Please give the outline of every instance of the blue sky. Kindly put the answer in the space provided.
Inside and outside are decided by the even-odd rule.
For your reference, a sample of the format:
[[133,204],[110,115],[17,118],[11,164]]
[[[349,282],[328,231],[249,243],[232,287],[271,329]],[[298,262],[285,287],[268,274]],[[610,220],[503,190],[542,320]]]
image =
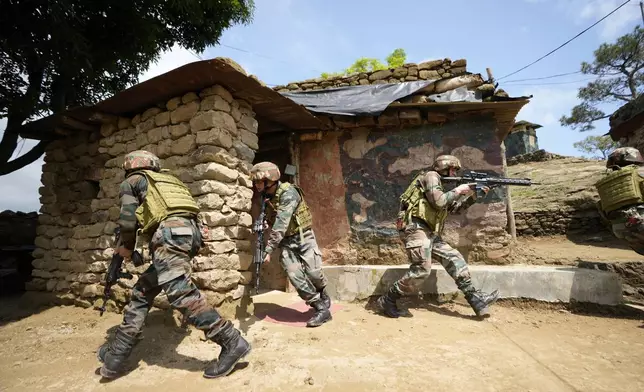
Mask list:
[[[322,72],[343,70],[360,56],[384,59],[394,48],[405,48],[408,62],[420,62],[436,58],[467,59],[467,71],[485,75],[485,67],[490,67],[498,79],[530,63],[563,43],[617,7],[625,0],[455,0],[448,1],[416,0],[397,2],[377,0],[255,0],[256,8],[253,22],[247,26],[235,26],[225,31],[218,47],[208,48],[200,57],[230,57],[268,84],[275,85],[316,77]],[[586,33],[542,61],[516,74],[503,79],[499,84],[512,96],[533,95],[532,101],[522,109],[517,118],[544,125],[537,132],[540,147],[552,152],[567,155],[581,155],[571,145],[589,135],[601,135],[608,131],[607,119],[596,123],[597,129],[584,134],[560,126],[557,120],[577,103],[577,89],[587,83],[587,76],[579,74],[537,81],[509,82],[513,80],[533,78],[578,71],[582,61],[592,61],[594,50],[603,42],[612,42],[642,21],[638,2],[634,0]],[[0,211],[6,209],[29,211],[39,209],[38,190],[42,159],[15,173],[0,177]],[[140,79],[145,80],[197,59],[192,53],[180,48],[176,48],[161,57]],[[36,143],[26,140],[23,151]],[[618,106],[606,106],[609,112]]]

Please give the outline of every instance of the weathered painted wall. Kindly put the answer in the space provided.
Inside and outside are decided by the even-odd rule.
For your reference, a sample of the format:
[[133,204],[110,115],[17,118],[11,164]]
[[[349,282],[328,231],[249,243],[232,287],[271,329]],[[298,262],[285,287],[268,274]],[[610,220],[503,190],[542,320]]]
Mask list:
[[535,130],[531,129],[525,129],[516,131],[509,134],[504,141],[506,148],[506,157],[510,158],[515,156],[534,152],[538,150],[538,141]]
[[[321,239],[325,262],[331,264],[406,264],[407,259],[394,226],[398,205],[398,197],[417,173],[429,167],[437,155],[449,153],[460,158],[464,168],[502,175],[503,167],[500,143],[496,135],[496,123],[491,117],[469,116],[439,125],[426,122],[415,126],[401,126],[396,130],[373,127],[361,127],[326,135],[322,142],[302,144],[300,160],[300,178],[315,217],[314,226]],[[510,237],[505,230],[507,222],[504,190],[500,189],[490,193],[484,202],[470,207],[466,212],[450,216],[443,237],[459,249],[470,261],[493,261],[507,254]]]

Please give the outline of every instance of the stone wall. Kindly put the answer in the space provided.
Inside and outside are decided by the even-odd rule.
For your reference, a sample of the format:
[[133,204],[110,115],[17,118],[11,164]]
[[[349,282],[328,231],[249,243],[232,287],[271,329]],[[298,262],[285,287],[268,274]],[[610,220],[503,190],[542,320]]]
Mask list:
[[396,83],[419,80],[431,80],[446,79],[456,76],[467,74],[465,59],[452,60],[448,58],[445,59],[429,61],[418,64],[413,63],[409,63],[394,69],[387,69],[370,72],[324,78],[322,77],[309,79],[299,82],[295,82],[274,87],[278,92],[316,90],[337,87],[377,84]]
[[38,222],[38,216],[37,212],[24,213],[6,210],[0,213],[0,295],[11,294],[24,290],[25,283],[31,279],[31,272],[33,268],[31,264],[33,257],[31,254],[34,246],[34,241],[36,237],[36,229]]
[[607,230],[602,224],[597,210],[588,210],[566,211],[562,210],[559,211],[519,212],[515,212],[515,220],[517,236],[538,236],[561,235],[599,233]]
[[543,162],[551,160],[562,159],[567,158],[567,157],[552,153],[547,152],[542,149],[533,152],[514,156],[507,159],[507,165],[509,166],[523,163],[534,162]]
[[496,91],[493,84],[485,83],[481,75],[468,72],[466,68],[467,63],[465,59],[453,60],[446,58],[419,63],[409,63],[397,68],[387,69],[370,72],[324,78],[320,77],[273,87],[277,92],[289,92],[326,89],[338,87],[406,82],[420,80],[433,80],[437,81],[416,94],[404,98],[396,102],[408,103],[431,102],[433,98],[428,98],[429,95],[443,93],[449,90],[464,86],[471,90],[477,91],[483,100],[489,100],[493,95],[508,96],[502,89]]
[[[188,185],[201,209],[201,220],[211,228],[207,245],[193,261],[193,280],[204,291],[212,305],[229,304],[229,309],[245,295],[252,274],[249,270],[252,258],[250,241],[252,184],[248,175],[258,145],[256,116],[247,102],[235,98],[222,86],[214,86],[199,92],[191,92],[146,110],[132,118],[118,118],[103,125],[100,132],[79,135],[52,143],[47,149],[43,169],[41,195],[42,206],[36,243],[33,279],[28,288],[33,290],[53,292],[60,300],[87,307],[99,302],[106,268],[112,255],[113,233],[119,213],[119,185],[125,176],[120,166],[126,153],[140,148],[154,153],[162,160],[162,168],[169,169]],[[147,265],[137,268],[127,262],[127,269],[136,275],[132,281],[122,281],[114,287],[109,309],[119,309],[127,302],[130,290],[150,262],[145,244],[140,243]],[[167,298],[161,294],[154,303],[157,307],[168,307]]]
[[[388,110],[377,118],[334,119],[335,126],[346,125],[338,131],[325,134],[320,140],[299,143],[299,178],[313,213],[315,230],[326,264],[402,264],[408,262],[395,227],[399,196],[418,172],[429,167],[437,155],[448,153],[458,156],[465,167],[499,175],[503,174],[503,158],[495,120],[489,115],[462,115],[452,118],[418,110]],[[483,203],[477,203],[466,211],[449,217],[443,238],[458,248],[470,262],[498,259],[508,254],[508,245],[511,238],[507,232],[506,197],[504,190],[498,187]]]

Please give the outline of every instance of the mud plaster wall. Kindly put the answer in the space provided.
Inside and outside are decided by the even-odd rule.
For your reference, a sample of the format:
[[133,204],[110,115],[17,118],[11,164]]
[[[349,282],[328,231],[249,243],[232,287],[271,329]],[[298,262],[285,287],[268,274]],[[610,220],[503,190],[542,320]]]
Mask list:
[[[52,143],[46,152],[40,192],[42,205],[37,232],[33,277],[28,290],[50,292],[62,302],[88,307],[102,303],[104,274],[112,254],[113,234],[119,214],[119,184],[125,177],[120,166],[126,153],[142,148],[156,154],[161,160],[162,168],[168,169],[186,183],[201,209],[201,219],[211,230],[206,245],[193,260],[193,281],[202,289],[211,305],[219,306],[223,313],[231,313],[245,299],[251,276],[251,200],[252,194],[249,170],[257,148],[257,124],[253,110],[247,102],[236,99],[222,86],[214,86],[198,92],[191,92],[148,109],[132,118],[120,118],[103,125],[100,132],[79,135]],[[138,247],[142,249],[146,264],[137,268],[126,262],[126,269],[135,275],[132,280],[122,280],[113,287],[107,310],[119,310],[128,301],[130,292],[138,277],[149,265],[150,261],[145,240],[139,239]],[[162,293],[155,301],[155,306],[165,308],[170,304]]]
[[[300,166],[300,181],[313,212],[314,226],[326,264],[401,264],[408,262],[395,228],[395,222],[398,206],[398,197],[417,173],[429,167],[437,155],[449,153],[460,158],[465,168],[501,175],[503,171],[502,155],[500,141],[496,135],[496,122],[492,117],[468,116],[441,125],[426,123],[416,126],[402,126],[397,129],[373,127],[362,127],[326,134],[322,141],[301,143]],[[497,189],[482,203],[477,203],[464,212],[449,217],[443,237],[462,252],[469,262],[496,260],[508,254],[510,237],[505,228],[507,224],[505,190]]]
[[506,148],[506,157],[508,158],[524,154],[532,153],[538,150],[538,141],[535,130],[531,129],[525,130],[525,129],[510,133],[504,141]]

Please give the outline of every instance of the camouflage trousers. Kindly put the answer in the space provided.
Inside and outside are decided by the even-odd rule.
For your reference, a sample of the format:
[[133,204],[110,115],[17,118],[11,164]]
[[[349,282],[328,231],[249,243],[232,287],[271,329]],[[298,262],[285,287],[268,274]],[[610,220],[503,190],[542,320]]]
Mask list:
[[609,215],[610,220],[611,230],[616,237],[626,241],[631,248],[640,255],[644,255],[644,206],[637,206],[613,212]]
[[281,264],[287,275],[290,282],[294,287],[300,297],[305,300],[308,305],[320,299],[320,292],[327,286],[327,280],[322,270],[322,256],[317,244],[313,230],[310,229],[303,232],[303,236],[301,240],[299,233],[291,236],[285,237],[280,244],[281,249]]
[[142,331],[145,320],[156,296],[164,291],[172,308],[180,311],[188,322],[204,332],[205,336],[211,340],[224,325],[225,321],[214,308],[209,307],[205,297],[191,280],[190,276],[191,268],[191,260],[201,247],[201,235],[194,221],[184,218],[171,217],[161,223],[151,239],[150,246],[152,257],[152,265],[142,274],[132,290],[130,301],[124,310],[124,317],[119,329],[124,333],[130,336],[136,336]]
[[475,291],[465,259],[459,251],[453,248],[434,233],[424,224],[411,222],[401,234],[410,262],[410,267],[403,277],[396,281],[393,286],[399,294],[406,295],[418,292],[421,284],[431,274],[432,255],[444,267],[446,271],[454,280],[458,288],[465,294],[471,293]]

